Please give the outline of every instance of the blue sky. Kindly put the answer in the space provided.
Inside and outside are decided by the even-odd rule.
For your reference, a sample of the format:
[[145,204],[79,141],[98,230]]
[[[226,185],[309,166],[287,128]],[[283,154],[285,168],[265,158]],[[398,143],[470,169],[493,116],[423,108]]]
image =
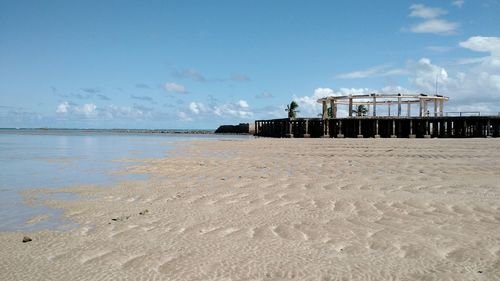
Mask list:
[[300,104],[300,116],[316,116],[320,109],[316,99],[325,95],[374,92],[433,93],[437,76],[439,92],[452,98],[444,111],[480,111],[498,114],[500,110],[500,4],[499,0],[380,1],[9,1],[0,0],[0,127],[149,128],[215,128],[220,124],[251,122],[256,119],[286,117],[285,104],[294,99]]

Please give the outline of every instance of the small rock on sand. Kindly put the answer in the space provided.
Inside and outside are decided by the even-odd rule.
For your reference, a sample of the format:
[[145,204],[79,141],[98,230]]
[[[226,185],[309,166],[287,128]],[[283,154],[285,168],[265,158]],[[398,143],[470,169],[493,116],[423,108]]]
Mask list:
[[26,236],[24,236],[22,242],[25,243],[33,241],[32,240],[30,237]]
[[150,212],[148,211],[150,210],[146,209],[144,210],[140,212],[139,211],[139,215],[144,215]]
[[126,220],[130,218],[130,215],[126,216],[121,216],[117,218],[112,218],[113,221],[122,221]]

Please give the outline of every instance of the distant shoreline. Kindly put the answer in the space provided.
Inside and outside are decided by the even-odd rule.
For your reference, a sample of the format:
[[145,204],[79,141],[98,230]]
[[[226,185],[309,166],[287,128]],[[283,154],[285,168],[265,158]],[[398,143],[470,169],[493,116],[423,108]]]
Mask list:
[[0,132],[24,132],[29,133],[38,131],[51,132],[75,132],[98,133],[113,133],[136,134],[214,134],[215,130],[211,129],[92,129],[70,128],[0,128]]

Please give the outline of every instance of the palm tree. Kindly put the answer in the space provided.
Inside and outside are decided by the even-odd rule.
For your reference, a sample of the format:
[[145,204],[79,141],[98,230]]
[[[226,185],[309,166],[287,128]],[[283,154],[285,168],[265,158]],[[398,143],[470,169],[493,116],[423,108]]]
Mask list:
[[294,101],[293,101],[289,104],[291,105],[287,105],[287,108],[284,110],[288,112],[288,118],[296,118],[296,116],[299,111],[297,111],[297,108],[300,106]]
[[352,111],[357,114],[356,115],[356,116],[361,117],[361,116],[365,116],[368,112],[367,108],[363,105],[359,105]]

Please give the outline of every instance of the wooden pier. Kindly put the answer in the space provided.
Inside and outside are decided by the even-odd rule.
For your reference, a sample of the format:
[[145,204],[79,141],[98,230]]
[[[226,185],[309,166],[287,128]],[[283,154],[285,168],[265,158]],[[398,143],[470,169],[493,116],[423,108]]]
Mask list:
[[264,137],[287,138],[293,137],[298,138],[304,137],[355,138],[456,138],[479,137],[500,137],[500,116],[445,116],[409,117],[365,116],[363,117],[329,118],[292,118],[265,120],[259,120],[255,121],[255,135]]

